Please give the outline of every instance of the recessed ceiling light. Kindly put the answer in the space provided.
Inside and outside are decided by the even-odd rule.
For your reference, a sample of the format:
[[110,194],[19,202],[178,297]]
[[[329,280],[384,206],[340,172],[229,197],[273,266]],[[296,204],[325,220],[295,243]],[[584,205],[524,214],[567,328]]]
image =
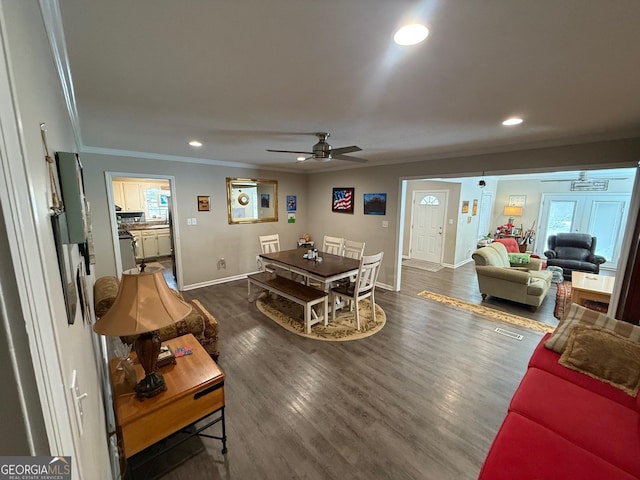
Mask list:
[[202,143],[196,140],[193,140],[189,142],[189,145],[193,147],[201,147],[202,145]]
[[502,125],[507,126],[511,126],[518,125],[524,122],[522,118],[514,117],[507,119],[502,122]]
[[401,27],[394,35],[394,41],[398,44],[404,46],[415,45],[425,40],[429,34],[429,30],[426,26],[419,24],[411,24]]
[[300,162],[305,160],[307,158],[303,156],[299,156],[298,158],[297,156],[297,161],[299,161]]

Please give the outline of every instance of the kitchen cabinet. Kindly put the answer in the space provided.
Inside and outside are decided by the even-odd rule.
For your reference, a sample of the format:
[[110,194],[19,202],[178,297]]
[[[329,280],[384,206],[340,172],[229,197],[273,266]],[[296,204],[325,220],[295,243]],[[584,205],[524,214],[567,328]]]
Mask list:
[[158,245],[157,232],[152,230],[150,231],[143,231],[142,236],[144,254],[145,258],[158,257]]
[[144,195],[144,191],[141,187],[141,183],[136,182],[112,181],[112,185],[114,200],[114,204],[120,206],[124,212],[146,212],[146,201]]
[[123,211],[126,208],[124,196],[123,185],[123,181],[113,181],[112,184],[113,196],[114,204],[121,208]]
[[165,256],[169,256],[171,253],[171,245],[170,228],[162,229],[135,230],[131,232],[134,236],[137,242],[136,259],[139,260]]
[[166,256],[171,255],[171,238],[169,229],[157,229],[158,249],[158,256]]
[[144,249],[142,237],[142,231],[131,231],[131,232],[134,237],[136,244],[136,253],[135,255],[136,261],[142,260],[144,257]]

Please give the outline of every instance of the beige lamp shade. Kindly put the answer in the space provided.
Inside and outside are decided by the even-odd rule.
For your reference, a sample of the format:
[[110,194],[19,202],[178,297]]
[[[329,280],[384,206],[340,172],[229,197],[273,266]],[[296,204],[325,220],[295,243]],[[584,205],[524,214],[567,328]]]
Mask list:
[[519,206],[505,206],[503,212],[504,215],[510,217],[518,216],[522,216],[523,212],[523,207]]
[[131,274],[123,274],[118,292],[115,300],[108,312],[96,322],[93,328],[96,333],[111,336],[117,336],[136,335],[156,330],[176,322],[185,318],[191,312],[191,306],[181,300],[172,293],[166,282],[161,269],[152,270]]

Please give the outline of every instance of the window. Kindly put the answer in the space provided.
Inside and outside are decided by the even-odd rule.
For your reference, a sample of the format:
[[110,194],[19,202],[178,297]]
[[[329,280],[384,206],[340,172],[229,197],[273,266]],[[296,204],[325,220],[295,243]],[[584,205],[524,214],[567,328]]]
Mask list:
[[439,206],[440,204],[439,200],[435,196],[429,195],[424,196],[420,201],[420,205],[435,206]]

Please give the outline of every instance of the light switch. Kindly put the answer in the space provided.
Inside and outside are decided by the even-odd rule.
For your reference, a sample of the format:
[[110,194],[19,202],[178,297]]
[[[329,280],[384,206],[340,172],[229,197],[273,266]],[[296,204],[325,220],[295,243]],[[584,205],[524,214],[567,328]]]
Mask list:
[[76,372],[75,368],[72,372],[72,381],[70,387],[72,398],[80,435],[84,434],[83,433],[83,419],[84,413],[82,405],[82,401],[89,395],[86,393],[81,393],[78,384],[77,370]]
[[384,228],[388,228],[389,224],[388,221],[382,221],[382,227]]
[[195,218],[190,219],[192,220],[192,223],[190,224],[195,225],[197,224],[197,219]]

